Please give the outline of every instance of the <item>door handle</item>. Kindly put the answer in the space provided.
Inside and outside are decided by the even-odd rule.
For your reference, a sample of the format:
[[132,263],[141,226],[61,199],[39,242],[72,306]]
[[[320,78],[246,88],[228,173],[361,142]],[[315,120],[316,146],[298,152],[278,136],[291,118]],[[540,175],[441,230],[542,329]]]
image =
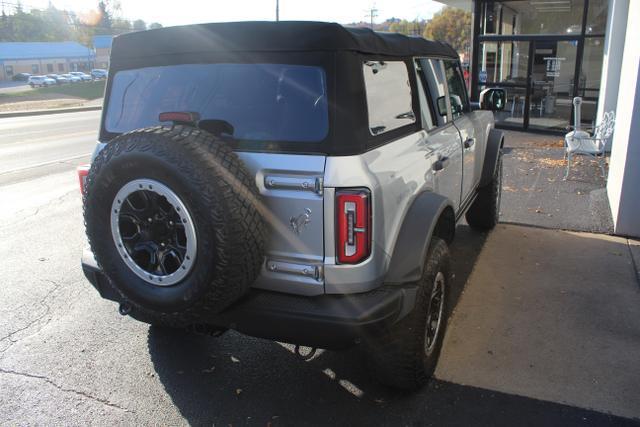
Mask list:
[[475,143],[475,139],[473,138],[468,138],[464,143],[464,148],[467,149],[471,148],[474,144]]
[[446,168],[449,163],[449,157],[444,156],[442,157],[441,157],[432,164],[432,168],[434,172],[437,172]]

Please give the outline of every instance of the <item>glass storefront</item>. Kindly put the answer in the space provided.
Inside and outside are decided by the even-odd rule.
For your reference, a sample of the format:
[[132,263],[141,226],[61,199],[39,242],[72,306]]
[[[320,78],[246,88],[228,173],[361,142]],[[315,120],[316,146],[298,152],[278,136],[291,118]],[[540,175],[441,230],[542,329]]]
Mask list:
[[576,96],[583,97],[582,121],[584,125],[590,125],[595,118],[603,56],[604,37],[607,15],[607,0],[533,0],[487,1],[477,0],[476,8],[479,18],[475,25],[474,59],[472,97],[476,100],[480,91],[488,87],[503,87],[507,93],[507,104],[505,110],[495,115],[497,124],[503,127],[563,132],[572,122],[572,99]]

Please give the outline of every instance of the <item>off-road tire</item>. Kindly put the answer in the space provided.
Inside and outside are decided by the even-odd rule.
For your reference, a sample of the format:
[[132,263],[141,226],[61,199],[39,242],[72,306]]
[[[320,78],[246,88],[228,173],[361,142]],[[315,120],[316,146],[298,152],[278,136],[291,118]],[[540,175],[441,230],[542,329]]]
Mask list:
[[[220,139],[205,131],[189,126],[176,125],[154,127],[137,130],[121,135],[109,142],[94,160],[89,172],[83,197],[85,226],[90,245],[98,264],[122,298],[152,324],[179,327],[196,323],[203,313],[218,313],[245,294],[259,273],[263,263],[266,233],[255,181],[236,154]],[[125,264],[112,236],[110,221],[111,209],[116,193],[128,182],[141,178],[152,179],[167,186],[181,198],[191,215],[197,238],[197,253],[189,274],[176,284],[169,286],[155,286],[140,278]]]
[[[450,257],[448,247],[444,240],[433,236],[427,255],[422,277],[418,284],[417,296],[414,309],[405,318],[385,329],[378,335],[369,340],[366,347],[368,365],[374,376],[381,383],[391,387],[408,390],[415,390],[423,386],[432,375],[435,369],[440,352],[446,327],[448,287],[451,281]],[[427,355],[425,349],[425,336],[429,302],[435,279],[439,271],[444,275],[444,304],[440,327],[431,353]]]
[[497,224],[499,220],[502,185],[502,153],[499,152],[495,171],[491,181],[486,185],[478,189],[478,194],[474,202],[466,213],[465,217],[470,227],[474,229],[484,231],[493,229]]

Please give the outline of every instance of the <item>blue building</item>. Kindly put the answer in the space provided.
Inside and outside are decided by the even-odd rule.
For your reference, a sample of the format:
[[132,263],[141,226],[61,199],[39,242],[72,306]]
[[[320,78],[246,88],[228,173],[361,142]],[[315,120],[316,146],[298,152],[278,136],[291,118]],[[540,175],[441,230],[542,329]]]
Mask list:
[[93,68],[95,60],[95,54],[93,50],[76,42],[0,42],[0,80],[10,80],[17,73],[28,73],[36,75],[55,73],[66,73],[70,71],[89,71]]

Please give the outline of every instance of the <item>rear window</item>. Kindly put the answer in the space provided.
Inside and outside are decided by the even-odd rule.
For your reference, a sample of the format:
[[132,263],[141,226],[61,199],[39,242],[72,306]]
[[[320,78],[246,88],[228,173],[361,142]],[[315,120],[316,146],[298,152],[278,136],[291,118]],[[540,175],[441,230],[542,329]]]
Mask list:
[[233,137],[239,140],[305,142],[320,142],[328,135],[328,106],[325,71],[317,66],[279,64],[244,64],[218,63],[214,64],[193,64],[144,68],[117,72],[113,79],[105,124],[107,132],[120,133],[159,124],[158,115],[163,112],[187,111],[199,113],[202,120],[224,120],[234,128]]

